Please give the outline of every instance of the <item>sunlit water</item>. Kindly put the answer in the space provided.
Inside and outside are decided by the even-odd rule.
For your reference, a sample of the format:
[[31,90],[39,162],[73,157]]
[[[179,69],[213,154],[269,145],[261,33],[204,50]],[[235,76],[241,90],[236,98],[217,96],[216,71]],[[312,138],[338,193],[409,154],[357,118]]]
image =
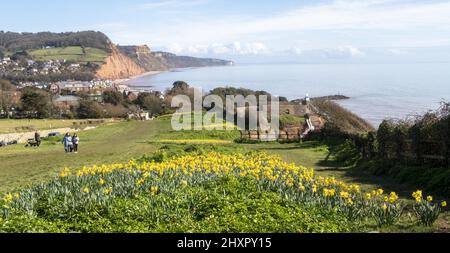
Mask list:
[[275,95],[285,96],[291,99],[302,98],[308,93],[311,97],[341,94],[352,98],[338,103],[364,118],[376,126],[385,118],[404,118],[438,108],[442,100],[450,101],[450,63],[424,63],[422,64],[307,64],[245,65],[218,67],[183,69],[151,76],[146,76],[128,81],[130,86],[151,86],[156,90],[163,90],[170,87],[176,81],[181,80],[207,91],[220,86],[232,86],[267,91]]

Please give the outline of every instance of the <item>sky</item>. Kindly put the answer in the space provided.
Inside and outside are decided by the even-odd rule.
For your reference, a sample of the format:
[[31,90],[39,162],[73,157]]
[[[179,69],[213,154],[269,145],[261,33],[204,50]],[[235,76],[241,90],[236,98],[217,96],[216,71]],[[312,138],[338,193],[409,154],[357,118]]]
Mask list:
[[63,1],[47,0],[15,0],[2,3],[0,30],[20,32],[31,32],[48,31],[57,32],[91,30],[97,30],[106,33],[115,43],[123,45],[147,44],[154,50],[163,50],[183,55],[204,56],[244,61],[338,62],[389,62],[393,61],[414,62],[437,62],[450,61],[450,0],[250,0],[67,0]]

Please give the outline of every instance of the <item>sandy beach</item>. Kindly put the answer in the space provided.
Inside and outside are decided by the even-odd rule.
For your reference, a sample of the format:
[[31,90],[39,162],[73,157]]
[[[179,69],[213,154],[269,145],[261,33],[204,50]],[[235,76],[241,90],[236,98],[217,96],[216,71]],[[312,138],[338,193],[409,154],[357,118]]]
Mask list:
[[114,81],[115,83],[120,84],[124,84],[129,81],[135,79],[143,77],[148,76],[156,75],[162,73],[167,72],[169,71],[149,71],[151,72],[146,72],[140,75],[135,76],[125,79],[118,79]]

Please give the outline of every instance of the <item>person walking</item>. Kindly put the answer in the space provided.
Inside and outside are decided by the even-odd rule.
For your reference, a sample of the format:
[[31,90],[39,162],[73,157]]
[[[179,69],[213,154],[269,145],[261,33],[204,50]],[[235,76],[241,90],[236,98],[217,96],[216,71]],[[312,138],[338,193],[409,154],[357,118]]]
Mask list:
[[78,152],[79,138],[77,134],[75,133],[72,138],[73,146],[73,150],[76,155]]

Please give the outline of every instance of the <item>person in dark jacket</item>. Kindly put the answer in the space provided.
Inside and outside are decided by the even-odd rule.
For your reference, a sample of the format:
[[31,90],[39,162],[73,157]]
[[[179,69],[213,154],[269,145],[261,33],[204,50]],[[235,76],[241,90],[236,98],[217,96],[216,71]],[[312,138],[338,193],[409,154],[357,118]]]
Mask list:
[[35,137],[34,137],[37,147],[39,147],[41,143],[41,137],[39,132],[37,130],[35,133]]
[[75,133],[72,138],[73,146],[73,151],[74,153],[78,153],[79,139],[78,135]]

